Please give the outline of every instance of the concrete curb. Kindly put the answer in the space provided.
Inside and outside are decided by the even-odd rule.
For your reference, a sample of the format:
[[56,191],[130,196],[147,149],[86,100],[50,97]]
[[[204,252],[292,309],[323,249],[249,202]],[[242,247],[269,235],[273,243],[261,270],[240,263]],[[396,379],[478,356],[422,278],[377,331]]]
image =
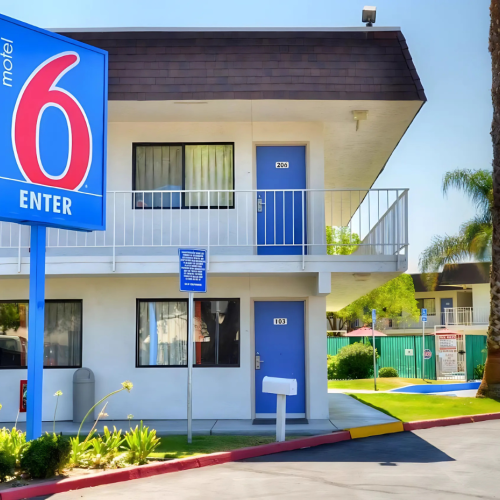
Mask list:
[[0,491],[0,500],[17,500],[55,494],[85,488],[149,477],[162,474],[215,465],[287,451],[350,440],[352,435],[347,431],[340,431],[328,434],[297,439],[278,443],[274,443],[196,457],[175,460],[130,467],[123,469],[107,471],[92,476],[81,478],[70,478]]
[[348,429],[351,435],[351,439],[355,439],[362,438],[379,435],[402,432],[405,430],[402,422],[398,421],[399,422],[394,422],[382,424],[367,426]]
[[451,425],[455,425],[485,421],[490,420],[500,419],[500,413],[491,413],[487,414],[483,414],[464,416],[443,418],[441,419],[427,420],[408,422],[403,424],[405,431],[410,431],[423,429],[427,429],[435,427],[442,427]]

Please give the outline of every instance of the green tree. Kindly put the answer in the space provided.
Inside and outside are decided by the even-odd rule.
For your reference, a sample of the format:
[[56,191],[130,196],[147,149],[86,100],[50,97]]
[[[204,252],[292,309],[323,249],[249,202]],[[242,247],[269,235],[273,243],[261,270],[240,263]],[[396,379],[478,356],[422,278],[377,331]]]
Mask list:
[[412,277],[408,274],[402,274],[358,299],[334,314],[340,321],[339,329],[351,329],[355,320],[359,318],[366,324],[371,324],[371,313],[372,309],[376,309],[377,313],[377,318],[385,318],[394,319],[403,316],[415,319],[419,318],[419,312],[415,298],[415,291]]
[[326,226],[327,255],[350,255],[356,250],[361,242],[359,235],[355,233],[351,233],[349,226],[344,226],[338,227]]
[[464,192],[476,207],[476,216],[462,224],[458,235],[434,236],[431,245],[424,250],[420,257],[420,267],[423,273],[436,273],[446,264],[451,264],[470,259],[478,261],[487,261],[491,260],[492,224],[493,185],[492,172],[487,170],[464,170],[451,171],[446,173],[443,182],[443,192],[445,196],[453,188]]
[[11,329],[17,331],[20,326],[20,316],[19,311],[18,304],[14,303],[4,303],[0,305],[0,331],[4,334]]

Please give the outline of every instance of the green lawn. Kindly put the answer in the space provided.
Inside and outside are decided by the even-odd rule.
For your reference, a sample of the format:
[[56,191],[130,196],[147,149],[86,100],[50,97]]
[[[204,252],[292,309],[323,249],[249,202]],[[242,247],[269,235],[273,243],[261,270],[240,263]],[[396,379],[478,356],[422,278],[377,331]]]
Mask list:
[[152,458],[157,458],[168,459],[181,458],[218,452],[229,451],[235,449],[271,443],[277,439],[273,436],[258,437],[254,436],[218,436],[209,435],[205,436],[193,436],[193,444],[187,444],[187,436],[165,436],[161,438],[161,442],[156,451],[149,456]]
[[[398,378],[377,378],[377,389],[382,391],[394,389],[408,385],[423,384],[433,384],[456,383],[456,381],[447,381],[427,380],[408,378]],[[329,389],[373,390],[374,386],[373,379],[359,379],[355,380],[347,380],[342,381],[334,380],[328,380],[328,386]]]
[[500,402],[489,399],[466,398],[458,397],[427,395],[393,394],[351,394],[350,396],[362,402],[396,418],[404,422],[459,416],[489,413],[500,412]]

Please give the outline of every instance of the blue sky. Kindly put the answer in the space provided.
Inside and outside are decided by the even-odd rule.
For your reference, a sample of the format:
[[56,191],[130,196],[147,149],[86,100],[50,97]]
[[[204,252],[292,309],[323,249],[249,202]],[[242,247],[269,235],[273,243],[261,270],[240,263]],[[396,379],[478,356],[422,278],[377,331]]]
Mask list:
[[152,27],[156,26],[203,27],[286,27],[359,26],[362,8],[367,3],[377,5],[377,26],[398,26],[402,28],[427,95],[428,101],[406,134],[374,187],[410,187],[410,272],[418,271],[418,255],[429,243],[434,234],[455,234],[458,230],[460,223],[473,215],[475,209],[458,194],[451,194],[445,199],[442,194],[441,183],[445,171],[457,168],[491,168],[492,151],[489,133],[492,113],[490,94],[491,82],[490,60],[488,50],[489,0],[308,0],[255,0],[249,1],[205,0],[166,1],[162,0],[22,0],[11,2],[0,0],[0,13],[46,28],[79,27]]

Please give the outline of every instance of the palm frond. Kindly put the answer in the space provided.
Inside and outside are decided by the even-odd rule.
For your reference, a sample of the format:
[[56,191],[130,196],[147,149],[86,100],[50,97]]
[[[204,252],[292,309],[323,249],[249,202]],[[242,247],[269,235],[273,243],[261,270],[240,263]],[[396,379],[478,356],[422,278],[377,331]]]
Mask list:
[[424,250],[421,255],[419,261],[419,267],[423,273],[434,273],[439,271],[444,265],[457,263],[472,256],[468,242],[462,234],[458,236],[448,236],[446,235],[442,237],[436,236],[432,239],[431,245]]
[[446,173],[443,182],[443,194],[447,194],[450,189],[454,188],[464,192],[476,206],[484,214],[490,213],[490,210],[493,198],[493,189],[492,172],[488,170],[457,169]]
[[476,260],[484,261],[491,258],[492,232],[492,228],[491,215],[476,217],[462,224],[460,229],[460,233],[464,238],[471,253]]

